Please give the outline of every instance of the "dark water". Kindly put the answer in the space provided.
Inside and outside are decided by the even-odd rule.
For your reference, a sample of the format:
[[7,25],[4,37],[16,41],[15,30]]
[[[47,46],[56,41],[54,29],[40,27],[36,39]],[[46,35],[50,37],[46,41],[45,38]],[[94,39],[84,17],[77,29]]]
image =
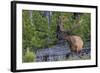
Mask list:
[[90,59],[91,55],[90,57],[90,51],[91,51],[90,47],[90,43],[86,43],[85,47],[84,47],[80,53],[78,54],[71,52],[69,47],[68,44],[69,43],[62,43],[64,44],[59,43],[57,44],[51,48],[46,48],[38,50],[37,49],[36,56],[36,62],[40,62],[51,61],[59,61],[72,60],[81,60]]

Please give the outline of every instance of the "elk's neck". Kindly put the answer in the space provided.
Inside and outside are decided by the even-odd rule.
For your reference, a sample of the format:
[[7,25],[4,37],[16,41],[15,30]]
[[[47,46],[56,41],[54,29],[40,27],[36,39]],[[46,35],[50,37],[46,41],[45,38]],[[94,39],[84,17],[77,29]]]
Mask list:
[[71,37],[69,34],[68,36],[64,36],[64,40],[67,40],[68,41]]

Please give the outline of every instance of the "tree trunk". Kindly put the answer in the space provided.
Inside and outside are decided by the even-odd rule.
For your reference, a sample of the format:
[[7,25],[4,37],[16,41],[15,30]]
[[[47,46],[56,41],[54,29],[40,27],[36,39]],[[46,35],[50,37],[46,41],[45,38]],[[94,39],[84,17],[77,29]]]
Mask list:
[[[50,31],[51,19],[52,12],[48,11],[45,11],[44,14],[46,16],[48,23],[48,29],[50,33]],[[48,43],[50,43],[50,37],[48,37]]]
[[32,10],[30,10],[29,13],[30,21],[31,25],[33,25],[33,21]]

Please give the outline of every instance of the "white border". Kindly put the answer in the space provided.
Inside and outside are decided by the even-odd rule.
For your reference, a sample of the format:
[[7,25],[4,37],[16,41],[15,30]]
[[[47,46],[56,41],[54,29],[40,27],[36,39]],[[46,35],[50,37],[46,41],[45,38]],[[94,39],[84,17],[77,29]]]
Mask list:
[[[44,68],[59,67],[65,67],[78,66],[93,65],[95,65],[96,62],[95,61],[96,57],[95,59],[96,55],[96,44],[95,46],[96,40],[95,41],[96,36],[95,34],[96,30],[95,32],[96,23],[95,25],[96,21],[95,15],[96,11],[95,13],[96,10],[91,8],[87,8],[75,7],[69,7],[65,6],[67,7],[60,6],[62,7],[58,6],[49,6],[41,5],[37,5],[31,4],[33,5],[23,4],[17,4],[17,20],[16,24],[17,30],[17,41],[16,46],[17,46],[16,48],[17,56],[16,60],[17,58],[17,70],[26,69],[33,69]],[[82,60],[66,61],[50,62],[41,62],[35,63],[37,62],[33,63],[22,63],[22,11],[23,9],[28,10],[39,10],[43,11],[41,10],[45,11],[43,10],[48,11],[55,11],[70,12],[82,12],[91,13],[91,48],[92,46],[91,51],[91,60]]]

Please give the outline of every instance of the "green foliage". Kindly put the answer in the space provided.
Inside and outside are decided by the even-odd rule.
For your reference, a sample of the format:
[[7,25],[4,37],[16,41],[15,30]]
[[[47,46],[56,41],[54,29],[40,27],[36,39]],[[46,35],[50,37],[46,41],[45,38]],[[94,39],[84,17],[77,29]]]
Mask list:
[[[74,13],[72,12],[52,12],[52,15],[48,17],[50,17],[50,22],[47,18],[45,14],[44,16],[44,12],[46,11],[35,11],[27,10],[23,10],[22,15],[22,25],[23,23],[22,32],[23,30],[22,37],[22,43],[23,47],[22,45],[23,51],[23,62],[31,62],[35,61],[36,56],[35,51],[35,50],[43,48],[51,47],[55,45],[56,44],[58,40],[56,36],[58,35],[56,34],[58,22],[60,21],[59,18],[59,16],[64,16],[64,17],[63,21],[64,19],[63,25],[64,23],[64,29],[67,30],[71,30],[71,28],[72,28],[78,24],[81,26],[75,29],[70,32],[71,35],[76,35],[82,37],[82,38],[84,42],[84,43],[88,40],[90,40],[90,36],[89,36],[91,32],[91,27],[90,29],[91,21],[91,15],[88,13],[81,13],[80,17],[78,18],[72,18],[74,17]],[[27,48],[29,48],[29,51],[27,51]],[[48,23],[49,21],[50,23],[50,24]],[[79,21],[78,23],[76,22]]]
[[32,31],[34,34],[31,40],[31,43],[34,45],[31,45],[35,48],[42,48],[47,44],[45,44],[47,41],[48,31],[47,27],[48,29],[48,26],[46,18],[42,17],[41,12],[37,11],[34,11],[33,14],[33,22],[35,29],[36,30]]
[[23,22],[23,34],[22,32],[23,36],[22,35],[23,39],[22,41],[23,43],[23,47],[24,49],[28,47],[31,47],[31,42],[30,42],[33,35],[33,31],[32,33],[33,28],[30,27],[32,27],[31,22],[29,16],[29,12],[27,11],[23,11],[23,15],[22,13],[23,17],[23,20],[22,18]]
[[47,40],[47,38],[48,34],[49,36],[48,31],[47,27],[48,27],[46,18],[42,17],[39,11],[33,11],[32,16],[33,17],[32,20],[32,22],[30,16],[28,15],[30,15],[29,11],[25,10],[23,12],[23,47],[24,49],[28,47],[31,48],[40,48],[45,46],[47,44],[45,44]]
[[25,55],[23,57],[23,62],[31,62],[35,61],[35,58],[36,56],[34,52],[25,52]]
[[[61,16],[65,16],[64,23],[64,28],[65,30],[69,30],[75,25],[77,25],[76,21],[77,22],[79,20],[80,27],[78,28],[77,28],[71,32],[69,32],[73,35],[78,35],[82,37],[85,42],[88,39],[90,39],[88,35],[89,35],[90,31],[90,23],[91,25],[90,20],[91,22],[90,18],[91,18],[89,13],[82,13],[79,19],[74,19],[73,16],[74,18],[74,13],[70,12],[52,12],[51,19],[50,26],[48,26],[48,21],[46,17],[47,16],[42,15],[44,14],[42,13],[46,11],[32,11],[32,13],[31,15],[29,10],[23,10],[22,14],[23,20],[23,42],[22,40],[23,45],[23,49],[26,49],[28,47],[31,49],[35,50],[36,49],[48,47],[50,47],[55,44],[56,44],[57,40],[56,36],[56,32],[59,19],[58,21],[58,17]],[[47,28],[49,27],[50,29]]]

